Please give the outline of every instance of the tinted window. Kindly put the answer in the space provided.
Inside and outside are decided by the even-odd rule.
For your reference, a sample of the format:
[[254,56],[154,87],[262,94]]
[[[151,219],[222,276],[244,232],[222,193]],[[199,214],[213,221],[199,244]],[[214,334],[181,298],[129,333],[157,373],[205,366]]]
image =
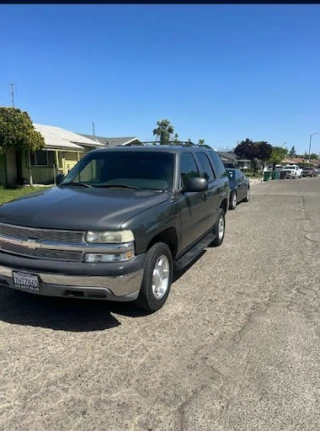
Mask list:
[[202,152],[198,152],[197,155],[198,159],[199,159],[203,174],[204,174],[205,179],[209,182],[213,181],[215,178],[208,156],[206,154]]
[[223,177],[227,177],[227,173],[226,172],[225,167],[218,153],[217,153],[213,151],[209,151],[210,157],[213,163],[217,174],[219,178]]
[[104,151],[106,152],[92,153],[85,157],[72,169],[63,182],[63,184],[71,181],[76,182],[84,182],[96,187],[100,187],[115,184],[125,185],[145,189],[164,190],[172,187],[173,181],[174,159],[174,154],[161,152],[143,151],[132,152],[130,151]]
[[195,160],[192,154],[193,153],[184,153],[181,155],[180,166],[180,173],[182,186],[184,187],[187,185],[188,179],[192,177],[196,177],[200,176]]

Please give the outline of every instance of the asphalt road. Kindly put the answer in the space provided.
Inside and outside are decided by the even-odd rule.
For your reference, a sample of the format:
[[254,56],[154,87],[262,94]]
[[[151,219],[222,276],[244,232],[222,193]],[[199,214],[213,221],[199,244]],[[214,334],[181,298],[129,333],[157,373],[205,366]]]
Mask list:
[[320,295],[320,178],[295,180],[280,180],[252,185],[252,201],[241,204],[227,215],[227,231],[224,243],[220,248],[210,248],[174,284],[169,300],[162,310],[150,316],[139,315],[128,306],[37,297],[5,289],[0,289],[0,429],[7,431],[73,430],[82,431],[235,431],[320,430]]

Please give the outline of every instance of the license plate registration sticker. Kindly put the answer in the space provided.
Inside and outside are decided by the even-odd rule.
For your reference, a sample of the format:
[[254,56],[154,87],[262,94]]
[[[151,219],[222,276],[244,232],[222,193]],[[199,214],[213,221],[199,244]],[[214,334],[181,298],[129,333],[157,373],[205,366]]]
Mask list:
[[14,287],[31,291],[39,291],[40,289],[40,285],[38,276],[33,274],[21,272],[15,272],[14,270],[13,275],[13,281]]

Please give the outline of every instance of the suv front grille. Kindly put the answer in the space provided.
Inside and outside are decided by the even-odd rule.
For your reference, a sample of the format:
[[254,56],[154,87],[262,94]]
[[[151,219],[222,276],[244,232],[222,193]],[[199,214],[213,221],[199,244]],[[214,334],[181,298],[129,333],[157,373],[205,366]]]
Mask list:
[[26,257],[42,259],[48,259],[61,261],[78,262],[82,262],[82,251],[70,251],[51,249],[42,249],[44,248],[31,249],[25,246],[7,242],[0,242],[0,251]]
[[[33,258],[42,259],[49,259],[58,261],[75,262],[82,262],[83,252],[80,250],[64,250],[64,245],[81,246],[84,242],[84,232],[48,229],[42,229],[19,226],[0,223],[0,251],[16,255]],[[24,241],[28,242],[29,239],[38,244],[31,246],[23,244]],[[40,245],[46,244],[45,248]]]
[[18,239],[25,240],[32,239],[40,241],[49,241],[63,243],[71,243],[78,244],[83,242],[84,238],[84,232],[74,231],[57,230],[51,229],[45,229],[31,228],[0,223],[0,236],[3,235],[9,236]]

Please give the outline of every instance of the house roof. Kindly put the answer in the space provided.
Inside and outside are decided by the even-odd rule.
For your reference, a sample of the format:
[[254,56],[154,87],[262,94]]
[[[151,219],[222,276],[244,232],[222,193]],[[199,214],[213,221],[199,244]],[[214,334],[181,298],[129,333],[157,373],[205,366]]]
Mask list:
[[97,136],[85,134],[78,134],[80,135],[91,140],[98,142],[104,146],[113,147],[121,145],[128,145],[135,142],[142,145],[141,141],[138,138],[134,137],[118,137],[114,138]]
[[218,151],[218,153],[223,161],[232,161],[232,162],[236,161],[237,157],[236,157],[235,153],[231,152],[222,152]]
[[238,158],[236,154],[233,152],[232,151],[228,152],[222,152],[218,151],[218,153],[220,156],[223,162],[230,162],[234,163],[241,162],[249,162],[249,160],[248,159]]
[[48,131],[45,126],[34,124],[35,129],[39,132],[40,132],[44,139],[45,143],[45,148],[50,149],[73,150],[80,151],[84,151],[84,149],[80,146],[67,140],[63,139],[55,134]]
[[82,146],[87,146],[95,148],[103,146],[103,144],[92,140],[83,136],[59,127],[45,125],[39,124],[34,124],[35,129],[42,134],[44,138],[46,147],[53,147],[59,149],[75,149],[83,152]]

